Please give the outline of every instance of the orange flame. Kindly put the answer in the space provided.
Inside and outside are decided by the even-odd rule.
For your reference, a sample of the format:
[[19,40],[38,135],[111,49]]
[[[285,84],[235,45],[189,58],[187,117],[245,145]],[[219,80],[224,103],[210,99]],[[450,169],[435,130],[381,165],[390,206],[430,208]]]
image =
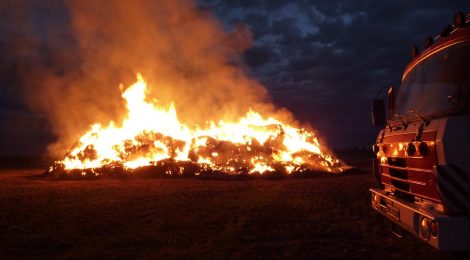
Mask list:
[[67,154],[63,161],[58,162],[65,170],[80,169],[93,169],[105,166],[118,164],[127,169],[134,169],[144,166],[153,165],[162,160],[171,159],[177,161],[188,161],[200,164],[211,169],[228,173],[239,173],[241,167],[245,169],[250,173],[259,173],[270,172],[281,169],[287,173],[304,169],[311,169],[327,171],[336,173],[342,171],[343,164],[321,148],[320,144],[314,133],[285,124],[271,117],[265,118],[257,112],[251,110],[237,122],[218,122],[208,121],[206,126],[188,126],[178,120],[177,112],[173,103],[168,107],[163,107],[145,101],[147,85],[141,74],[137,74],[137,81],[123,92],[122,96],[127,102],[128,115],[119,127],[115,122],[111,122],[105,127],[99,124],[91,125],[91,130],[82,136],[79,141]]

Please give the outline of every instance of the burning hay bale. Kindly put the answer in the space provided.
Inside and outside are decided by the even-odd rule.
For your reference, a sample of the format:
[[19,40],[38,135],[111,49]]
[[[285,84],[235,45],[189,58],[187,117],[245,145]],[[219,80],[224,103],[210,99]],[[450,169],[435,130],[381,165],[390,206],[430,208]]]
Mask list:
[[209,121],[205,127],[193,127],[180,123],[174,105],[167,108],[157,106],[144,100],[147,86],[141,75],[137,75],[137,81],[121,94],[127,103],[128,115],[119,127],[112,122],[106,127],[96,124],[70,149],[64,160],[58,161],[48,170],[48,174],[55,176],[113,176],[125,173],[137,175],[185,176],[211,176],[224,174],[233,175],[268,174],[286,174],[310,172],[318,172],[341,173],[346,166],[320,145],[319,141],[313,132],[291,126],[270,117],[266,119],[258,113],[251,111],[237,122],[217,122]]
[[[261,172],[250,172],[249,168],[245,167],[234,168],[232,172],[228,173],[221,170],[213,169],[210,165],[202,163],[186,162],[178,162],[171,159],[166,159],[147,166],[141,166],[133,169],[127,168],[120,164],[107,165],[99,168],[81,169],[75,169],[67,170],[60,164],[56,164],[50,167],[42,176],[63,179],[73,179],[82,178],[93,179],[103,177],[119,178],[134,177],[142,177],[146,178],[161,177],[191,177],[206,178],[241,179],[261,177],[270,179],[275,178],[284,178],[289,176],[296,177],[312,177],[327,174],[324,170],[312,170],[305,166],[298,166],[292,173],[285,170],[286,166],[280,163],[271,166],[272,170]],[[344,167],[346,172],[349,168]]]

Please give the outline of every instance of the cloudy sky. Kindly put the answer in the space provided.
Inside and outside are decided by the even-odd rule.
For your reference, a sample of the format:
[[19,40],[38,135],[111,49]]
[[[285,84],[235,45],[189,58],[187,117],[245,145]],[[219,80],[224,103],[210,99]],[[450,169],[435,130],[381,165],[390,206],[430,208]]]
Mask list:
[[381,1],[370,0],[356,1],[314,1],[310,0],[296,1],[226,1],[208,0],[204,3],[214,10],[227,27],[237,23],[244,23],[249,25],[256,41],[255,46],[245,54],[245,60],[250,72],[265,84],[277,104],[289,108],[301,120],[309,122],[325,137],[331,146],[339,148],[367,145],[373,143],[377,130],[370,125],[370,109],[372,100],[380,88],[391,85],[399,87],[402,72],[410,58],[411,46],[415,44],[422,47],[425,36],[438,34],[447,24],[451,23],[452,15],[458,10],[469,11],[466,1],[419,1],[415,0]]
[[[467,1],[403,0],[322,1],[306,0],[291,1],[275,0],[199,0],[199,8],[212,10],[228,30],[239,24],[248,25],[255,43],[244,55],[245,70],[264,85],[277,105],[289,109],[301,121],[310,123],[327,141],[332,148],[339,149],[355,146],[371,146],[377,131],[370,125],[370,109],[372,100],[379,89],[390,85],[399,86],[402,71],[410,59],[410,50],[413,43],[422,47],[425,36],[436,35],[450,22],[456,10],[469,11]],[[10,39],[6,32],[8,24],[2,24],[0,28],[0,115],[0,155],[32,155],[40,153],[54,137],[50,132],[47,120],[43,115],[31,111],[23,104],[21,92],[9,76],[16,72],[15,63],[8,59],[6,45]],[[50,18],[43,17],[38,12],[39,20],[46,25]],[[0,15],[8,15],[8,9],[0,7]],[[62,19],[58,9],[58,19]]]

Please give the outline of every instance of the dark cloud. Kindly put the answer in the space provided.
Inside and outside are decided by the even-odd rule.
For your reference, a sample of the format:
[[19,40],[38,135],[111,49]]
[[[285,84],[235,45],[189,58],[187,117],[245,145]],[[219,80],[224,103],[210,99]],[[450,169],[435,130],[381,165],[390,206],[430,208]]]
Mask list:
[[258,39],[267,34],[268,36],[270,27],[268,17],[269,16],[257,14],[248,14],[243,20],[239,20],[239,22],[247,23],[250,25],[250,29],[255,39]]
[[253,68],[256,68],[261,66],[267,63],[271,60],[272,60],[275,55],[275,53],[268,47],[264,46],[260,46],[258,47],[254,47],[248,50],[245,55],[245,60],[246,64]]

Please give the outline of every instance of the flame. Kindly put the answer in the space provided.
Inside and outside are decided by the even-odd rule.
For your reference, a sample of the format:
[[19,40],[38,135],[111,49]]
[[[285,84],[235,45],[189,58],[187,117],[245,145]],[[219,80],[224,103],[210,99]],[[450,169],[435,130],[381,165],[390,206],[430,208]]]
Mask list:
[[[262,173],[280,170],[289,173],[303,168],[318,169],[330,172],[341,172],[344,165],[330,154],[324,151],[314,133],[285,124],[272,117],[266,118],[256,112],[251,110],[237,122],[213,121],[208,121],[204,128],[197,126],[191,127],[179,121],[175,107],[172,102],[168,107],[158,106],[145,100],[146,96],[147,85],[141,74],[137,74],[137,81],[123,92],[122,97],[126,100],[128,112],[127,116],[118,127],[115,122],[111,122],[105,127],[99,124],[92,125],[90,131],[84,134],[73,148],[69,150],[64,160],[56,162],[66,170],[81,169],[94,169],[111,165],[119,165],[130,170],[145,166],[155,165],[164,160],[173,160],[177,162],[189,162],[196,163],[206,168],[227,173],[239,173],[243,170],[249,173]],[[178,169],[176,173],[180,173],[185,169]]]

